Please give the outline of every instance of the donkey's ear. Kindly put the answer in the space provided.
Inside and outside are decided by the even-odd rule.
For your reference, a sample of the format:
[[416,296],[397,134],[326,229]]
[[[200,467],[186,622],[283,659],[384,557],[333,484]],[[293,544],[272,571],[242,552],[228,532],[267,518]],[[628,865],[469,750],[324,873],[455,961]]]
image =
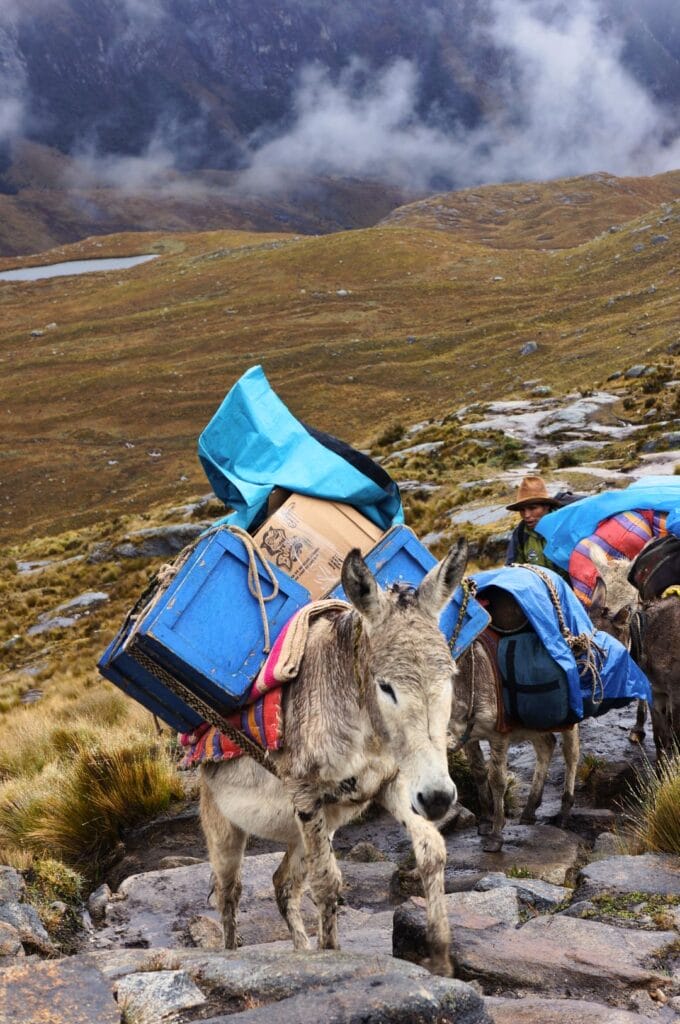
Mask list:
[[601,611],[606,607],[607,593],[607,588],[605,583],[601,577],[598,577],[594,586],[591,597],[590,611]]
[[370,620],[376,617],[379,613],[384,599],[373,575],[363,559],[359,550],[355,548],[350,551],[343,562],[341,576],[342,586],[349,600],[356,609]]
[[445,558],[428,573],[418,588],[418,596],[420,608],[431,614],[436,618],[448,602],[459,585],[463,577],[466,568],[468,556],[468,548],[467,541],[461,537],[451,548]]

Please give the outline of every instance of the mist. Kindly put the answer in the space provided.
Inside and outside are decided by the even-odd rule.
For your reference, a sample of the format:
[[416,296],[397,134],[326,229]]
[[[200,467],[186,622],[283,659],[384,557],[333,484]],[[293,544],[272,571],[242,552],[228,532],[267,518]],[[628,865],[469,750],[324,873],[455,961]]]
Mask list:
[[504,54],[501,71],[488,85],[485,114],[476,128],[443,128],[437,111],[419,116],[419,71],[411,61],[397,60],[388,68],[372,74],[356,59],[335,82],[324,67],[310,65],[301,74],[294,98],[292,126],[283,134],[263,141],[260,132],[250,139],[250,165],[238,182],[243,190],[265,192],[288,186],[297,178],[321,174],[367,176],[405,187],[424,190],[443,180],[450,187],[513,180],[538,180],[604,171],[619,175],[654,174],[680,166],[680,137],[670,115],[622,64],[623,41],[611,23],[604,22],[595,0],[572,0],[568,8],[543,0],[491,0],[489,23],[474,28]]

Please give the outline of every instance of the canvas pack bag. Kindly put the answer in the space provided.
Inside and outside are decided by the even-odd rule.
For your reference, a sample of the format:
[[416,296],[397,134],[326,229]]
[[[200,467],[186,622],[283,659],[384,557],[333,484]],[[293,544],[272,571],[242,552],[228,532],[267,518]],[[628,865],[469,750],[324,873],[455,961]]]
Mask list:
[[566,672],[550,655],[536,633],[531,630],[500,638],[498,646],[498,664],[503,682],[503,699],[506,716],[530,729],[549,730],[566,725],[574,720],[569,705],[569,686]]

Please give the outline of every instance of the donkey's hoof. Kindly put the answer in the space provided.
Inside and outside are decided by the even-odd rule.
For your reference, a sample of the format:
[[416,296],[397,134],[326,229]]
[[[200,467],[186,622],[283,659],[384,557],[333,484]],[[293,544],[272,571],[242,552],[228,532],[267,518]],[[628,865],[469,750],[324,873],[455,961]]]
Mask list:
[[482,851],[492,853],[498,852],[502,849],[503,843],[502,837],[500,837],[489,835],[484,840],[482,844]]
[[440,976],[450,978],[454,976],[454,971],[451,959],[448,952],[440,954],[434,954],[429,958],[427,965],[431,973]]
[[644,743],[645,737],[646,735],[644,730],[631,729],[628,734],[628,739],[630,743],[641,745]]

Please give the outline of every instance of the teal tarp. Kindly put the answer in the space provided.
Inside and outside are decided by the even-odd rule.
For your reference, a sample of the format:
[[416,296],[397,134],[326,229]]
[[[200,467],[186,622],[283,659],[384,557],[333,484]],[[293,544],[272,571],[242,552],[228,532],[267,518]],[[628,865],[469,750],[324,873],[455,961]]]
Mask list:
[[255,365],[236,382],[198,439],[199,458],[216,495],[234,512],[220,521],[245,528],[256,522],[264,508],[273,485],[322,499],[341,501],[351,505],[384,530],[405,520],[396,484],[388,491],[314,438],[292,414],[272,389],[261,367]]
[[[561,632],[555,609],[545,584],[537,574],[520,565],[478,572],[471,577],[477,584],[477,597],[483,597],[483,588],[493,585],[511,593],[523,610],[548,652],[567,674],[570,706],[578,720],[584,717],[584,703],[593,693],[593,679],[589,676],[581,677],[573,654]],[[652,702],[651,688],[646,676],[635,663],[621,643],[602,631],[594,631],[593,626],[583,606],[565,581],[555,573],[543,568],[555,585],[567,627],[572,634],[592,634],[596,644],[605,653],[600,672],[604,692],[595,694],[607,701],[630,701],[637,698]]]
[[583,538],[591,535],[602,521],[619,513],[636,509],[649,509],[668,512],[667,527],[670,532],[680,536],[680,477],[666,476],[650,476],[633,482],[624,490],[606,491],[590,496],[543,516],[535,528],[546,540],[545,553],[550,560],[567,570],[572,551]]

